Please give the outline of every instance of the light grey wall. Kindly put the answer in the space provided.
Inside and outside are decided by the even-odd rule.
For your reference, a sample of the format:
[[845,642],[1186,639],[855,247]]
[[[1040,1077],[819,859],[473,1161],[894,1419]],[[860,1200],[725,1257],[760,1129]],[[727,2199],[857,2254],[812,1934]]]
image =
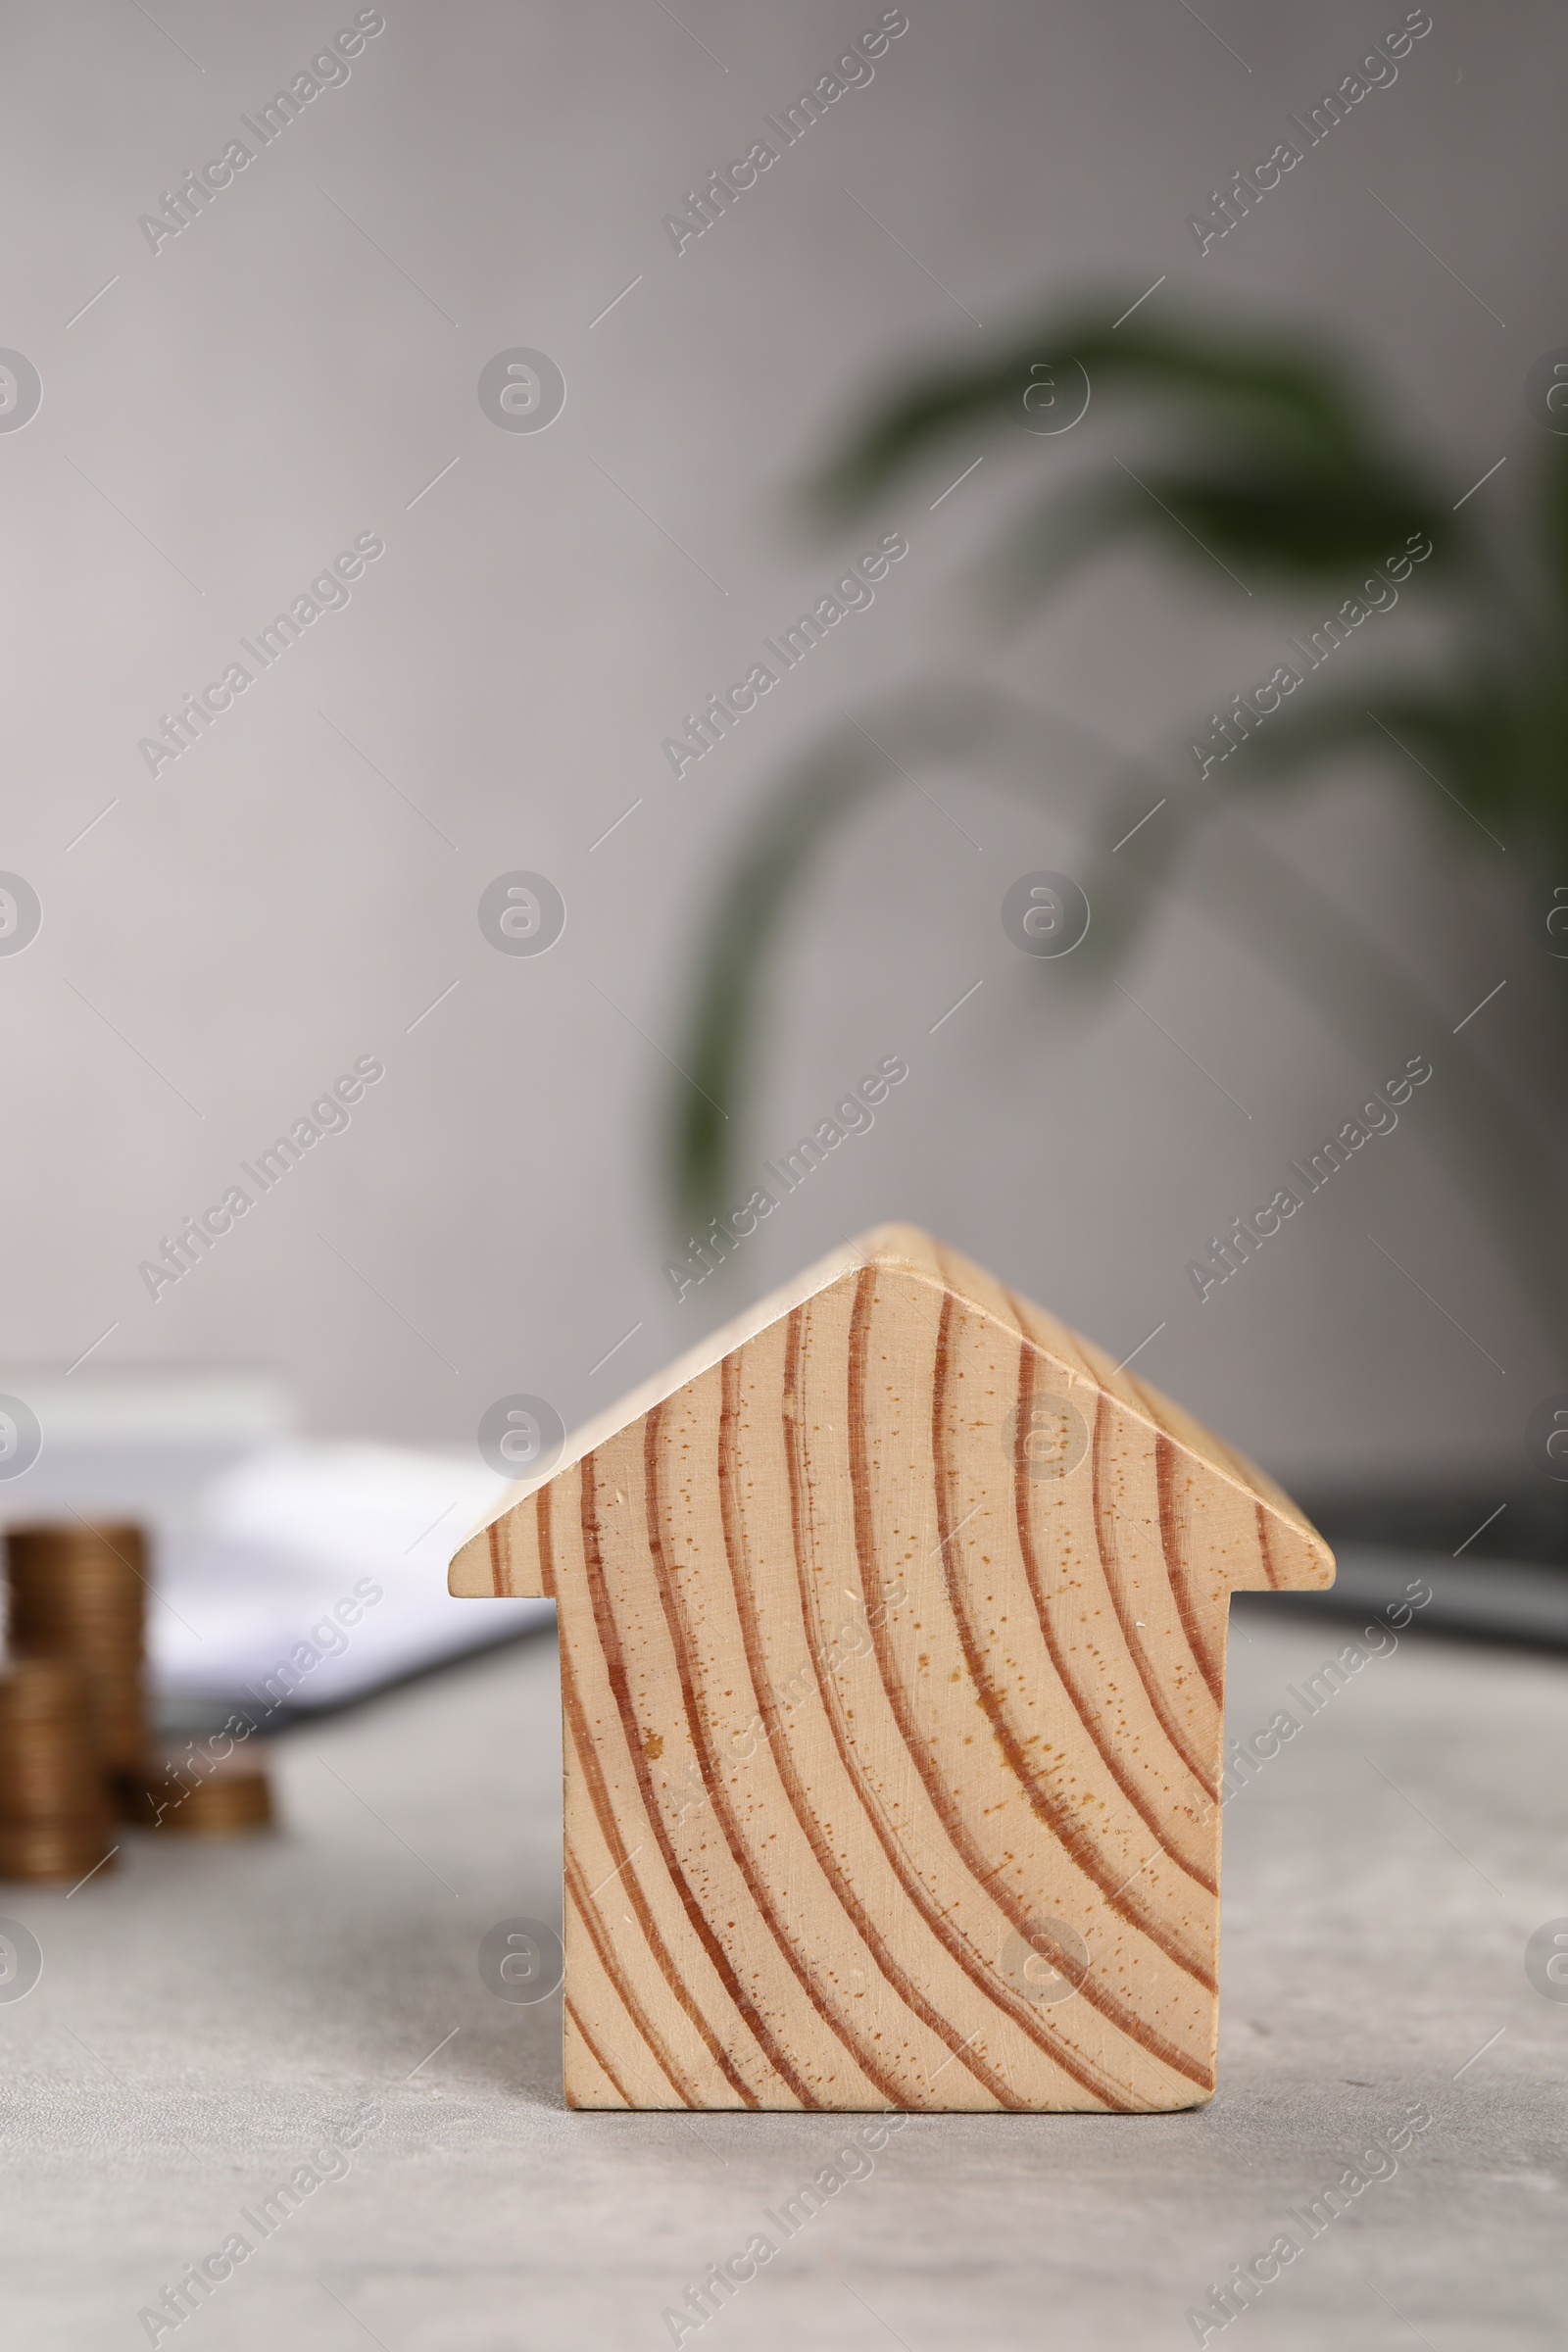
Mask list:
[[[1123,1353],[1161,1323],[1139,1367],[1288,1475],[1486,1460],[1515,1448],[1526,1409],[1561,1378],[1475,1203],[1452,1182],[1422,1101],[1235,1283],[1200,1307],[1183,1263],[1406,1053],[1444,1062],[1445,1035],[1337,1026],[1179,890],[1109,1007],[1092,1012],[1007,945],[996,910],[1015,872],[1075,863],[1089,768],[1055,741],[1039,762],[1059,803],[1026,810],[980,774],[932,773],[849,826],[790,932],[744,1163],[787,1146],[880,1054],[906,1055],[909,1080],[743,1251],[729,1296],[669,1297],[657,1145],[702,913],[748,818],[789,757],[899,680],[974,664],[1126,752],[1179,760],[1184,728],[1314,613],[1128,561],[1104,564],[1005,649],[978,636],[958,585],[966,560],[1033,484],[1139,444],[1099,411],[1071,438],[1000,450],[938,506],[956,462],[887,505],[910,555],[719,752],[676,783],[659,747],[697,699],[732,679],[862,542],[806,537],[785,495],[857,403],[909,363],[981,349],[1050,296],[1166,283],[1149,304],[1314,325],[1367,354],[1417,442],[1442,454],[1502,514],[1539,453],[1520,391],[1530,360],[1564,337],[1555,161],[1568,26],[1546,8],[1445,9],[1402,66],[1227,243],[1200,260],[1185,217],[1403,10],[973,5],[908,0],[908,32],[725,220],[676,257],[661,219],[880,14],[844,0],[535,8],[385,6],[385,29],[192,226],[152,253],[137,219],[299,71],[355,9],[160,5],[10,13],[3,190],[8,288],[0,337],[41,371],[42,410],[0,445],[9,725],[1,860],[41,894],[42,933],[1,967],[7,1352],[68,1363],[112,1324],[99,1358],[265,1359],[294,1370],[318,1427],[463,1441],[501,1392],[540,1392],[570,1421],[844,1234],[895,1213],[925,1222]],[[1458,1019],[1502,978],[1484,1035],[1529,1117],[1549,1118],[1548,965],[1528,942],[1501,880],[1416,776],[1398,791],[1346,770],[1254,824]],[[386,1066],[353,1115],[156,1304],[136,1267],[360,1055]],[[137,741],[365,532],[386,553],[180,760],[149,776]],[[551,875],[569,908],[562,942],[538,960],[495,954],[474,918],[481,889],[514,867]],[[565,373],[566,408],[546,433],[501,432],[475,398],[484,362],[513,345],[542,348]],[[1413,592],[1376,651],[1429,636]]]

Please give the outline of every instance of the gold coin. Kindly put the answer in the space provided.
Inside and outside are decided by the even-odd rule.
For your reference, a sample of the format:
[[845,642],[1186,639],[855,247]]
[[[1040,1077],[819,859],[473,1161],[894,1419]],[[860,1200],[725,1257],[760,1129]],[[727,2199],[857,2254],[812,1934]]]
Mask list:
[[111,1779],[120,1817],[137,1826],[167,1834],[200,1837],[225,1836],[271,1827],[274,1819],[270,1781],[264,1767],[254,1763],[214,1765],[210,1771],[188,1757],[145,1758],[137,1767],[117,1770]]
[[114,1866],[114,1840],[107,1826],[89,1825],[69,1828],[52,1824],[4,1824],[0,1826],[0,1880],[25,1881],[79,1880],[101,1865]]

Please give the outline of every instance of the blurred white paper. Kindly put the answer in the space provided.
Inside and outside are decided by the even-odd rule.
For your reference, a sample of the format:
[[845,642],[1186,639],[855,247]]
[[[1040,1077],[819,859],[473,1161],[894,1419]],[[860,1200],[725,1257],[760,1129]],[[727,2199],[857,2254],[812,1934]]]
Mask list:
[[511,1638],[554,1618],[554,1604],[543,1600],[455,1599],[446,1591],[446,1562],[461,1541],[505,1493],[506,1482],[472,1459],[368,1444],[294,1445],[269,1446],[223,1472],[202,1491],[193,1517],[163,1540],[148,1623],[153,1678],[160,1692],[243,1701],[265,1719],[333,1706],[424,1668]]

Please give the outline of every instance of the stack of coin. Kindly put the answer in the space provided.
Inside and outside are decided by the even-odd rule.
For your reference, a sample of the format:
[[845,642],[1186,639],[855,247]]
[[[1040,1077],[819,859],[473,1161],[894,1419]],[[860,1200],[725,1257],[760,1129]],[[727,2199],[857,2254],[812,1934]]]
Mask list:
[[250,1756],[231,1755],[220,1760],[187,1749],[179,1754],[151,1754],[134,1768],[119,1770],[114,1776],[115,1798],[122,1818],[139,1827],[175,1835],[214,1838],[272,1827],[273,1818],[270,1783],[264,1767]]
[[93,1736],[106,1768],[139,1763],[147,1738],[143,1683],[146,1547],[141,1529],[126,1525],[97,1525],[74,1520],[69,1523],[11,1529],[7,1535],[9,1646],[13,1657],[72,1659],[85,1672]]
[[79,1880],[113,1856],[114,1843],[105,1780],[91,1732],[88,1682],[79,1666],[65,1660],[23,1660],[0,1673],[0,1879],[37,1881]]

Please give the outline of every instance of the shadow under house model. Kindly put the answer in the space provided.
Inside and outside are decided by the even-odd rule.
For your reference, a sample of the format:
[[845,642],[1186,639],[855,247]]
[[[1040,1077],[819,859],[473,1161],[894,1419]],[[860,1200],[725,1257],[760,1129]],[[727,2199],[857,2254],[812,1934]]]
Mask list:
[[1232,1591],[1323,1589],[1334,1579],[1330,1549],[1278,1487],[1100,1349],[917,1231],[887,1227],[822,1261],[572,1438],[550,1473],[519,1484],[451,1563],[458,1595],[542,1595],[558,1601],[564,1733],[565,2100],[575,2108],[1158,2111],[1201,2104],[1215,2083],[1222,1724],[1228,1604]]

